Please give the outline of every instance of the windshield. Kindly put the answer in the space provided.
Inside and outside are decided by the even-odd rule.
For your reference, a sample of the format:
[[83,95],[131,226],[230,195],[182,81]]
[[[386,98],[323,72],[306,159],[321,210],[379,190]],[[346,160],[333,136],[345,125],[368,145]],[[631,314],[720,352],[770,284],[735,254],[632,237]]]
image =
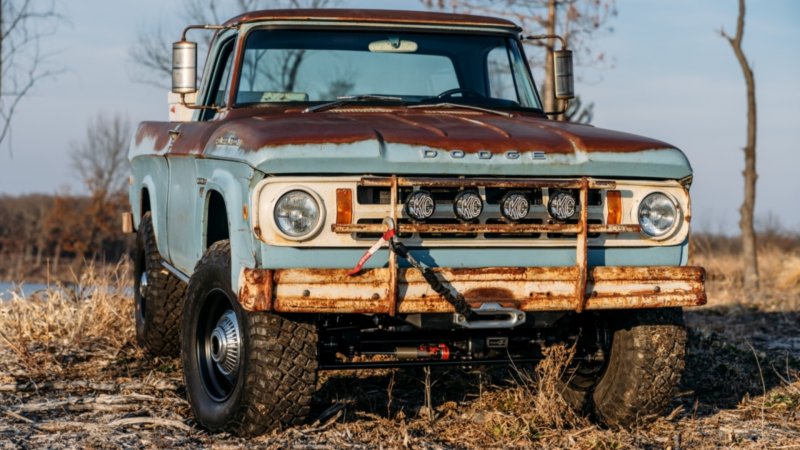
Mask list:
[[516,40],[509,37],[471,34],[442,34],[386,31],[276,30],[255,30],[247,36],[236,97],[236,105],[291,102],[309,104],[334,101],[342,97],[363,95],[365,101],[380,102],[375,96],[392,97],[406,103],[451,102],[493,107],[526,108],[541,109],[533,84]]

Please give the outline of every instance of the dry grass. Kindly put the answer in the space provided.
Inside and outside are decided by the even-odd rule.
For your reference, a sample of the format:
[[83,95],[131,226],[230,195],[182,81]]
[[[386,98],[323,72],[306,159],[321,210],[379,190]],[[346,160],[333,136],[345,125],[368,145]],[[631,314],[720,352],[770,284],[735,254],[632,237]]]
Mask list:
[[133,342],[135,334],[132,318],[133,304],[127,294],[130,288],[128,264],[122,264],[110,270],[98,271],[91,265],[80,275],[75,275],[70,287],[55,288],[37,293],[30,298],[23,298],[16,294],[0,308],[0,341],[16,355],[17,360],[31,377],[60,374],[65,368],[59,363],[61,354],[53,351],[59,349],[71,353],[76,350],[87,352],[115,351]]
[[707,289],[709,296],[709,305],[724,304],[739,304],[750,305],[763,309],[796,311],[800,310],[800,244],[782,247],[776,242],[766,242],[759,251],[758,257],[760,280],[760,289],[756,292],[745,292],[743,286],[743,265],[737,252],[726,250],[712,250],[716,245],[693,243],[690,265],[705,266],[707,273]]
[[90,269],[76,279],[75,291],[52,290],[26,300],[17,298],[0,306],[0,447],[185,448],[574,448],[597,449],[638,448],[762,448],[767,447],[800,448],[800,337],[800,287],[796,286],[799,255],[776,249],[767,249],[761,252],[763,289],[742,298],[739,264],[734,254],[697,252],[692,260],[709,268],[709,306],[686,312],[690,332],[686,371],[677,397],[664,417],[647,426],[630,430],[607,430],[572,412],[559,395],[557,382],[572,355],[570,349],[558,346],[549,348],[546,360],[535,368],[432,371],[432,417],[425,413],[424,374],[421,370],[391,370],[323,374],[315,407],[308,425],[251,439],[209,434],[195,426],[184,397],[179,359],[146,359],[135,345],[127,267],[101,275]]
[[794,255],[782,261],[780,271],[776,279],[776,285],[779,289],[788,290],[796,290],[800,289],[800,256]]

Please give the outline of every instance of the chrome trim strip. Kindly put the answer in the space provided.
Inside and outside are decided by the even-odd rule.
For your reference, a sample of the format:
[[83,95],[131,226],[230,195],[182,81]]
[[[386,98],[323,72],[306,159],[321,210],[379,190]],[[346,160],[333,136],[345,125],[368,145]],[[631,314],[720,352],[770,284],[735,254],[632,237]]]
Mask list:
[[188,285],[189,280],[189,276],[185,274],[167,262],[162,260],[161,263],[162,267],[163,267],[180,280]]

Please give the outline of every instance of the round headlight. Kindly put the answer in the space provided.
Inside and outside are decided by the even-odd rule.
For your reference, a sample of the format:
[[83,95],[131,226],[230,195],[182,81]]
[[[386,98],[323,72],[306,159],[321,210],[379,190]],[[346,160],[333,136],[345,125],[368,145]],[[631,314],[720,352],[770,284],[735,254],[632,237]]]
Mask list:
[[462,220],[469,221],[476,219],[481,215],[483,208],[483,203],[478,193],[474,191],[462,191],[456,196],[453,204],[454,208],[454,212],[457,217]]
[[429,218],[435,213],[435,202],[432,196],[429,192],[423,190],[419,190],[412,193],[407,200],[405,209],[408,215],[415,220],[424,220]]
[[576,211],[576,199],[574,195],[567,191],[558,191],[551,195],[550,196],[548,206],[548,211],[553,218],[563,221],[568,219],[574,215]]
[[318,230],[321,220],[321,212],[320,207],[316,199],[308,192],[301,190],[292,190],[282,195],[275,204],[274,213],[275,222],[280,231],[292,238],[302,238]]
[[659,237],[663,236],[672,230],[677,222],[678,218],[678,209],[674,202],[666,195],[660,192],[656,192],[648,195],[643,199],[639,206],[638,213],[638,218],[642,231],[647,235],[653,237]]
[[527,216],[530,208],[530,203],[526,195],[520,192],[516,192],[512,191],[507,193],[501,200],[501,214],[507,219],[513,221],[521,220]]

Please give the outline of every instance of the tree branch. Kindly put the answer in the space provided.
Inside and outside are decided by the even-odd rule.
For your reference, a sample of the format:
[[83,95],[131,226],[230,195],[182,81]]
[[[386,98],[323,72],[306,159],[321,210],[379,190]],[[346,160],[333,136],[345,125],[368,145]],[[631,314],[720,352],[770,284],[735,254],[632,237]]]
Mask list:
[[[163,22],[153,26],[149,24],[138,33],[138,38],[129,50],[129,60],[133,69],[131,75],[134,82],[152,85],[167,89],[171,71],[171,42],[164,30]],[[187,24],[218,24],[231,17],[253,10],[275,8],[318,8],[327,7],[339,4],[341,0],[238,0],[226,9],[219,6],[225,3],[216,0],[183,0],[179,23],[183,26]],[[202,43],[207,46],[210,42],[211,34],[204,34]],[[179,29],[171,30],[174,36],[178,36]],[[202,49],[198,48],[198,54],[203,54]]]
[[[20,103],[35,86],[43,79],[56,76],[63,71],[52,67],[47,67],[47,62],[55,53],[41,53],[42,40],[53,34],[56,26],[63,18],[56,10],[54,1],[23,0],[22,4],[8,0],[0,3],[2,9],[3,25],[0,35],[0,76],[2,80],[0,87],[0,143],[4,142],[9,136],[14,115]],[[9,145],[9,155],[13,158],[13,150]],[[43,26],[46,31],[41,31]]]

